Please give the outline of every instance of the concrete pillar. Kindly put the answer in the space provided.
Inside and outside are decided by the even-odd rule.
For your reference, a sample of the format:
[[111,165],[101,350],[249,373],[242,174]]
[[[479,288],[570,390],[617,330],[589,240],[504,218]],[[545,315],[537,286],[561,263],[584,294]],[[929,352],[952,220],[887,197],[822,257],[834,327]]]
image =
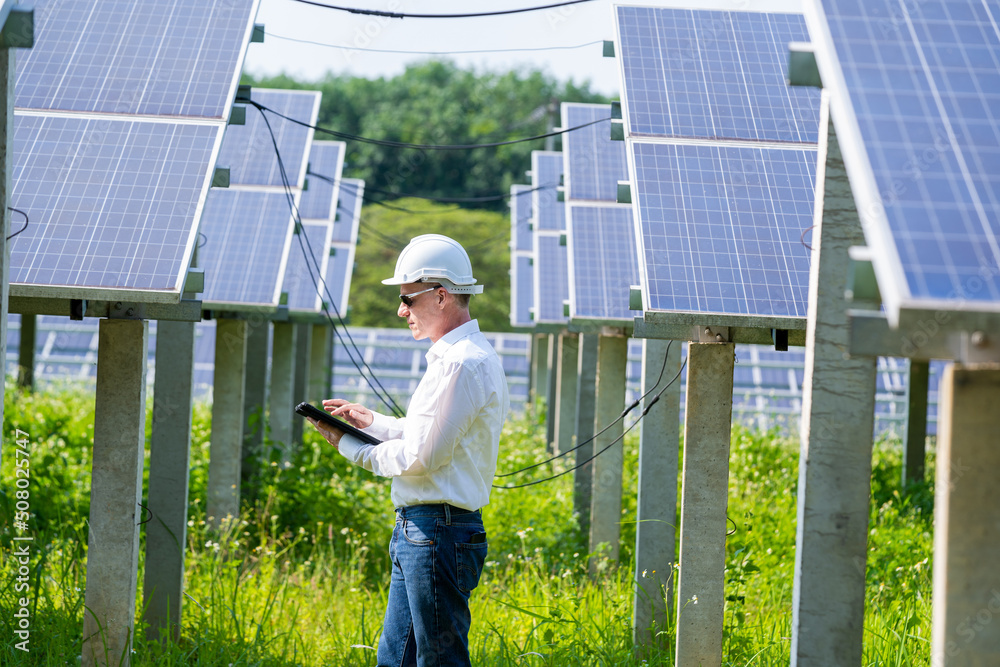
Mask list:
[[[5,368],[7,341],[7,326],[9,306],[9,282],[10,244],[6,238],[11,235],[11,214],[9,210],[11,189],[11,174],[13,162],[12,146],[14,111],[14,83],[16,78],[15,53],[14,48],[0,48],[0,115],[0,193],[0,351],[4,356],[4,363],[0,364],[0,368]],[[3,423],[3,396],[0,392],[0,423]]]
[[[270,335],[270,321],[261,319],[247,322],[247,353],[244,397],[243,450],[241,466],[241,481],[247,484],[255,478],[260,470],[266,426],[265,409],[267,404],[268,386],[267,377],[268,347]],[[252,483],[245,488],[252,488]]]
[[908,379],[909,383],[906,438],[904,447],[903,474],[902,484],[904,488],[910,483],[923,481],[925,472],[925,447],[927,431],[927,419],[929,380],[929,362],[925,361],[910,360]]
[[663,643],[656,633],[667,628],[673,589],[672,569],[676,558],[675,545],[677,518],[677,484],[679,453],[679,418],[681,343],[647,338],[643,343],[642,376],[642,392],[654,391],[645,399],[643,408],[649,405],[658,392],[677,375],[677,380],[667,389],[641,422],[638,480],[633,630],[634,644],[638,647],[662,647]]
[[[598,346],[599,338],[598,334],[581,334],[579,341],[576,429],[575,447],[593,438],[595,419]],[[574,471],[574,513],[584,534],[589,535],[592,491],[592,473],[593,463],[582,463],[592,457],[595,450],[592,442],[576,449],[574,465],[581,466]]]
[[877,362],[874,357],[846,358],[850,337],[845,292],[849,268],[848,248],[865,242],[832,124],[828,133],[825,110],[820,136],[826,140],[820,148],[807,329],[802,432],[799,474],[791,660],[792,667],[855,667],[861,663],[865,592],[865,568]]
[[947,366],[940,386],[938,448],[936,463],[932,641],[931,664],[937,667],[984,667],[1000,664],[1000,572],[997,567],[997,555],[1000,551],[1000,449],[997,435],[1000,431],[1000,363]]
[[247,339],[247,321],[231,319],[219,319],[217,323],[215,352],[211,442],[208,486],[207,513],[210,522],[217,526],[228,516],[237,517],[239,513],[242,451],[243,414]]
[[548,359],[546,386],[546,440],[547,448],[550,453],[555,453],[556,448],[555,441],[555,426],[558,409],[557,390],[557,370],[558,336],[550,334],[547,338],[548,346],[547,361]]
[[547,389],[549,360],[548,359],[549,346],[547,334],[534,334],[532,340],[532,387],[533,395],[531,399],[536,405],[538,399],[547,397],[548,387]]
[[[309,399],[308,392],[310,380],[310,373],[312,345],[312,324],[294,324],[295,332],[295,351],[293,389],[291,409],[299,403]],[[292,424],[292,440],[293,446],[289,454],[302,443],[303,427],[305,420],[299,417],[293,417]]]
[[270,427],[270,436],[273,443],[284,451],[291,445],[293,436],[293,394],[295,347],[295,329],[293,324],[282,322],[274,323],[273,335],[268,423]]
[[35,352],[37,329],[37,316],[33,314],[22,314],[20,321],[20,333],[18,375],[18,386],[32,391],[34,387]]
[[579,342],[578,335],[573,333],[564,333],[559,336],[556,375],[556,406],[553,412],[554,416],[556,452],[562,453],[572,448],[572,441],[576,421],[577,381],[577,368],[579,353]]
[[[626,376],[628,339],[623,336],[600,336],[598,350],[597,387],[594,432],[599,433],[606,428],[606,432],[594,440],[594,455],[611,446],[593,461],[593,484],[589,546],[592,554],[604,543],[610,548],[600,553],[616,563],[619,555],[622,499],[623,449],[620,437],[624,429],[623,421],[619,418],[626,405]],[[599,559],[590,559],[590,573],[596,575]]]
[[130,664],[134,626],[140,524],[145,513],[141,510],[146,403],[146,378],[148,323],[140,320],[100,320],[94,435],[82,655],[83,666]]
[[734,359],[734,345],[726,343],[691,343],[689,347],[685,415],[684,447],[677,612],[676,667],[716,667],[721,665],[725,577],[725,546],[727,529],[728,481]]
[[310,358],[309,367],[309,387],[306,400],[315,403],[327,398],[331,398],[332,344],[332,331],[330,326],[322,324],[312,325]]
[[144,575],[144,617],[148,624],[147,637],[152,640],[158,639],[164,631],[173,642],[179,640],[183,594],[184,557],[186,541],[190,439],[192,423],[192,395],[195,335],[195,323],[160,321],[157,326],[156,349],[156,368],[153,405],[147,502],[152,515],[146,525],[146,551]]

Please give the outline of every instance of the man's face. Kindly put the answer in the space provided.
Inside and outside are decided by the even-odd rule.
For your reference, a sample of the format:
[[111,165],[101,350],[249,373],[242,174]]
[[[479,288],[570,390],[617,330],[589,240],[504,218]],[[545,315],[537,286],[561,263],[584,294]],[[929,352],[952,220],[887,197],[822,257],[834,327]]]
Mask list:
[[439,292],[442,288],[438,286],[431,286],[426,283],[407,283],[400,286],[400,296],[413,295],[408,299],[411,305],[401,302],[397,311],[398,316],[405,318],[415,340],[430,338],[435,341],[441,336],[436,336],[440,317]]

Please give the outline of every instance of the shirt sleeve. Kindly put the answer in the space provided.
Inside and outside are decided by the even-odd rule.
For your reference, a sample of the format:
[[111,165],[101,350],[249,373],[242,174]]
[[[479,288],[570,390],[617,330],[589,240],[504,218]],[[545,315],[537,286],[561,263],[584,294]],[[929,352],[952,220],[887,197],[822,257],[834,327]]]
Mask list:
[[[455,448],[474,421],[482,404],[485,391],[482,383],[475,371],[460,364],[453,364],[444,370],[441,377],[434,379],[419,407],[411,404],[411,411],[405,420],[400,437],[385,440],[378,445],[367,445],[348,435],[341,438],[339,451],[349,460],[377,475],[388,477],[416,475],[423,475],[438,469],[451,461]],[[374,434],[375,422],[365,431]]]

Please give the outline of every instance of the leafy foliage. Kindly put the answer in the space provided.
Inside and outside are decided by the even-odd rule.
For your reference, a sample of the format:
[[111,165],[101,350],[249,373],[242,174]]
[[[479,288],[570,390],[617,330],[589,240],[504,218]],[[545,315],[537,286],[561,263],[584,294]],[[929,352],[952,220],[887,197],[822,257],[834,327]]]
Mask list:
[[[414,144],[478,144],[538,136],[559,125],[559,102],[606,102],[611,100],[591,91],[588,84],[561,83],[539,71],[482,73],[460,68],[448,61],[432,60],[408,66],[402,74],[391,78],[369,79],[331,75],[317,82],[300,82],[285,76],[261,79],[245,78],[244,82],[260,87],[314,89],[323,92],[318,125],[357,136]],[[398,199],[401,192],[433,197],[464,198],[508,193],[510,184],[524,182],[532,150],[547,148],[544,139],[494,148],[439,151],[381,146],[348,140],[345,175],[366,180],[368,201]],[[506,211],[505,200],[469,205]],[[317,138],[332,139],[317,132]]]
[[392,275],[399,252],[414,236],[429,233],[439,233],[457,239],[469,253],[476,279],[485,286],[484,293],[472,297],[470,312],[477,319],[483,331],[510,331],[509,306],[510,302],[509,255],[510,222],[508,217],[491,211],[466,209],[418,200],[407,199],[396,202],[407,211],[371,206],[364,213],[351,288],[350,319],[352,325],[393,328],[401,327],[401,321],[396,314],[398,288],[383,286],[380,281]]

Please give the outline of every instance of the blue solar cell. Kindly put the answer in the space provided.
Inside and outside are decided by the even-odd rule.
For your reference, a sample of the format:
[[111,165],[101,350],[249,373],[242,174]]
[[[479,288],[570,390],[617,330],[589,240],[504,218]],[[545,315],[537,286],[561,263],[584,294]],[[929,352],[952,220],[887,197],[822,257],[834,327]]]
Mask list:
[[354,244],[357,240],[363,201],[365,182],[359,179],[342,179],[339,190],[339,195],[337,207],[337,213],[334,224],[333,240],[342,243]]
[[533,194],[534,227],[535,231],[548,230],[565,230],[565,208],[563,203],[559,201],[557,188],[560,186],[563,169],[563,161],[561,153],[554,152],[532,151],[532,187],[536,189]]
[[806,317],[810,253],[801,241],[801,233],[813,224],[814,186],[817,154],[815,150],[635,142],[632,146],[637,181],[633,196],[640,220],[646,305],[649,310],[719,313],[779,317]]
[[535,245],[534,270],[534,291],[535,323],[548,323],[565,324],[568,319],[564,314],[564,303],[569,297],[568,274],[568,261],[567,246],[561,245],[559,234],[534,234]]
[[[628,173],[625,142],[610,140],[611,122],[607,120],[564,134],[563,142],[566,200],[617,201],[617,183],[628,179]],[[591,122],[611,118],[610,105],[593,104],[563,103],[562,108],[562,124],[564,128],[577,127]]]
[[[293,236],[287,262],[282,288],[288,295],[287,305],[290,310],[299,311],[319,311],[322,301],[320,296],[324,289],[324,283],[320,281],[325,279],[332,232],[332,222],[304,222],[300,233]],[[307,251],[312,259],[307,259]]]
[[16,105],[21,108],[131,114],[227,118],[259,0],[228,0],[224,2],[205,2],[201,0],[102,0],[89,3],[76,0],[35,0],[35,43],[32,49],[19,52],[17,60]]
[[330,220],[334,218],[346,147],[343,142],[315,141],[311,145],[308,161],[308,171],[314,175],[307,175],[309,188],[303,192],[299,206],[299,211],[301,219]]
[[293,223],[285,193],[229,189],[213,189],[208,198],[200,227],[204,238],[198,254],[200,265],[204,267],[205,279],[203,302],[217,304],[277,306],[279,299],[292,235]]
[[569,206],[570,231],[569,238],[571,318],[606,320],[631,320],[639,313],[628,309],[630,286],[639,284],[639,270],[631,208],[620,206],[574,206]]
[[355,260],[355,247],[353,243],[349,244],[336,243],[331,249],[334,253],[329,259],[326,282],[327,290],[324,295],[323,300],[327,306],[331,315],[335,317],[338,313],[342,317],[346,316],[347,312],[350,289]]
[[511,246],[515,251],[522,251],[531,252],[533,248],[531,223],[532,217],[532,201],[533,197],[530,186],[524,185],[512,185],[510,202],[512,227],[511,234],[512,241]]
[[533,276],[532,259],[530,255],[524,254],[512,254],[511,295],[512,302],[510,314],[511,325],[515,327],[531,327],[533,323],[531,316],[531,311],[534,301]]
[[[246,125],[228,125],[217,165],[230,168],[230,182],[234,185],[283,186],[280,170],[270,132],[259,110],[247,104]],[[313,135],[312,129],[268,113],[267,120],[273,132],[291,187],[301,187],[304,181],[308,154]],[[291,118],[313,125],[316,121],[321,93],[314,91],[267,90],[254,88],[250,99]]]
[[789,41],[809,41],[804,18],[800,14],[700,10],[625,6],[616,8],[618,45],[623,79],[623,112],[629,136],[667,136],[807,142],[816,142],[819,117],[819,90],[789,87],[785,82]]
[[64,288],[116,289],[166,292],[176,295],[181,290],[196,232],[196,221],[208,191],[208,178],[223,128],[221,124],[172,123],[133,119],[96,119],[58,114],[16,114],[14,121],[14,167],[12,175],[12,205],[28,213],[33,223],[11,241],[11,283]]
[[851,174],[858,207],[869,238],[890,318],[901,309],[929,310],[950,303],[947,308],[1000,310],[1000,34],[997,29],[1000,6],[995,0],[907,3],[876,1],[868,3],[822,1],[828,27],[817,25],[814,30],[821,42],[818,56],[826,72],[840,70],[846,89],[841,91],[840,76],[823,76],[838,88],[839,99],[856,118],[863,147],[855,140],[842,140],[843,153]]

